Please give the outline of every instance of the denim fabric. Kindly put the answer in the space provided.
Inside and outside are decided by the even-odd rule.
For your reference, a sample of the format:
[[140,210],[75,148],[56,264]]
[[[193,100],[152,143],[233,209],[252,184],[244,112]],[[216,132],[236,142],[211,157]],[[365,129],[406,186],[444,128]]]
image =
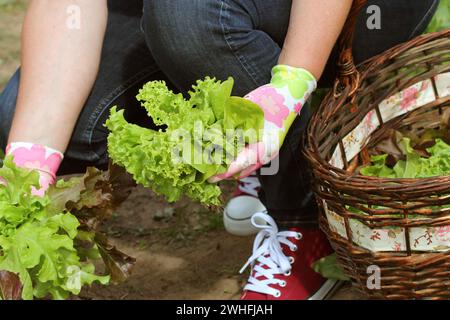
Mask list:
[[[109,13],[107,29],[104,42],[99,71],[95,84],[79,118],[59,173],[64,174],[80,172],[84,171],[86,166],[96,166],[104,168],[108,162],[106,146],[107,131],[103,125],[109,114],[109,109],[115,105],[127,107],[125,114],[127,119],[141,125],[154,127],[135,98],[139,89],[145,82],[156,79],[168,80],[157,66],[146,45],[141,26],[143,4],[141,0],[122,1],[118,0],[108,1]],[[0,97],[0,148],[5,149],[7,138],[15,108],[20,75],[20,69],[10,81]]]
[[[126,116],[129,121],[152,128],[155,127],[135,99],[138,90],[147,80],[164,79],[175,89],[185,93],[195,80],[208,76],[225,79],[231,76],[235,79],[234,94],[242,96],[256,88],[269,82],[271,69],[277,62],[289,23],[291,0],[173,0],[169,1],[153,0],[108,0],[109,18],[98,77],[79,119],[64,160],[60,173],[69,173],[81,171],[88,165],[103,167],[107,164],[106,131],[103,125],[112,106],[117,105],[126,107]],[[260,176],[262,187],[260,196],[270,212],[282,225],[315,221],[316,211],[309,183],[309,171],[301,154],[301,140],[311,113],[306,106],[289,133],[280,153],[280,171],[274,176]],[[360,62],[397,44],[407,40],[423,32],[430,20],[438,4],[439,0],[369,0],[368,5],[377,4],[381,10],[381,30],[369,30],[366,26],[367,14],[364,10],[360,17],[355,38],[354,53],[356,61]],[[19,71],[13,77],[0,97],[0,146],[4,149],[15,106],[19,80]],[[334,76],[336,49],[327,66],[326,71],[320,83],[327,86]]]
[[17,98],[18,88],[19,90],[20,73],[18,70],[12,77],[4,89],[0,96],[0,147],[3,151],[6,147],[8,135],[11,125],[14,114]]

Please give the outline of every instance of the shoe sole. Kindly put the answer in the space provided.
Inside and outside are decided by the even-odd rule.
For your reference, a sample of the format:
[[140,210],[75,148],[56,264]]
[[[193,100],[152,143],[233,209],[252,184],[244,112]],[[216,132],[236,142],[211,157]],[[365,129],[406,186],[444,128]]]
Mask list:
[[333,296],[339,288],[341,288],[344,283],[344,281],[328,279],[317,292],[308,299],[309,300],[327,300]]

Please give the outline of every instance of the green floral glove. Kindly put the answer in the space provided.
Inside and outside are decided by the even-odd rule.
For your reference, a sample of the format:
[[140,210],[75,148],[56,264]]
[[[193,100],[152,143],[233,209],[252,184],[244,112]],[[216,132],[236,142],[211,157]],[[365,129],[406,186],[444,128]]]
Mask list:
[[260,135],[260,141],[250,144],[239,154],[226,173],[211,178],[209,182],[215,182],[235,176],[242,178],[247,177],[253,172],[269,162],[278,155],[279,151],[292,124],[311,94],[317,87],[317,82],[314,76],[307,70],[300,68],[296,68],[284,65],[277,65],[272,70],[272,79],[270,83],[255,90],[248,94],[245,98],[257,104],[264,112],[265,119],[263,132]]

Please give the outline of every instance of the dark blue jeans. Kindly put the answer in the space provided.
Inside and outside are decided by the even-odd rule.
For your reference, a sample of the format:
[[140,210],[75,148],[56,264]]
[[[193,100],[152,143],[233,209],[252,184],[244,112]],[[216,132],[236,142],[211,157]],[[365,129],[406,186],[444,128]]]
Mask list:
[[[206,76],[213,76],[223,80],[231,76],[235,78],[234,94],[241,96],[269,82],[271,68],[276,64],[288,28],[291,0],[127,0],[110,0],[108,4],[110,13],[99,72],[96,82],[80,116],[62,165],[60,173],[82,172],[86,166],[105,167],[108,161],[106,141],[108,132],[103,125],[113,105],[125,106],[127,120],[151,128],[155,127],[135,99],[138,89],[147,81],[158,79],[166,80],[175,90],[186,92],[195,81]],[[290,131],[280,153],[280,170],[275,176],[261,176],[262,189],[260,196],[272,215],[281,223],[296,223],[314,221],[316,212],[309,183],[309,171],[301,154],[301,138],[311,113],[309,108],[305,108]],[[368,4],[378,4],[381,9],[382,30],[369,30],[366,26],[367,14],[362,12],[358,26],[354,47],[356,61],[360,62],[394,45],[407,40],[423,32],[437,7],[438,0],[371,0]],[[15,108],[20,76],[20,70],[12,78],[0,97],[0,147],[5,147]],[[335,51],[328,65],[321,84],[326,85],[334,78]]]

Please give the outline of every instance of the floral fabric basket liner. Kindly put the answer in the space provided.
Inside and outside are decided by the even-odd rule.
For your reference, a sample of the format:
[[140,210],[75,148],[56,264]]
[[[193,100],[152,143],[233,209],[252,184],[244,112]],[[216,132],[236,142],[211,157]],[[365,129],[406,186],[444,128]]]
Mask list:
[[[417,83],[381,102],[378,107],[383,121],[386,122],[423,106],[438,99],[450,96],[450,71]],[[355,219],[349,219],[349,229],[352,234],[353,241],[358,245],[373,252],[406,251],[406,236],[405,229],[400,227],[371,228]],[[444,252],[450,250],[450,225],[437,227],[418,227],[409,229],[409,241],[413,250],[427,252]],[[368,143],[371,135],[380,125],[376,112],[372,111],[366,115],[361,123],[343,139],[343,143],[346,159],[353,159]],[[333,212],[328,206],[325,200],[322,200],[329,225],[331,231],[338,234],[343,238],[348,239],[344,218]],[[333,166],[343,170],[344,164],[341,149],[338,145],[329,163]]]

